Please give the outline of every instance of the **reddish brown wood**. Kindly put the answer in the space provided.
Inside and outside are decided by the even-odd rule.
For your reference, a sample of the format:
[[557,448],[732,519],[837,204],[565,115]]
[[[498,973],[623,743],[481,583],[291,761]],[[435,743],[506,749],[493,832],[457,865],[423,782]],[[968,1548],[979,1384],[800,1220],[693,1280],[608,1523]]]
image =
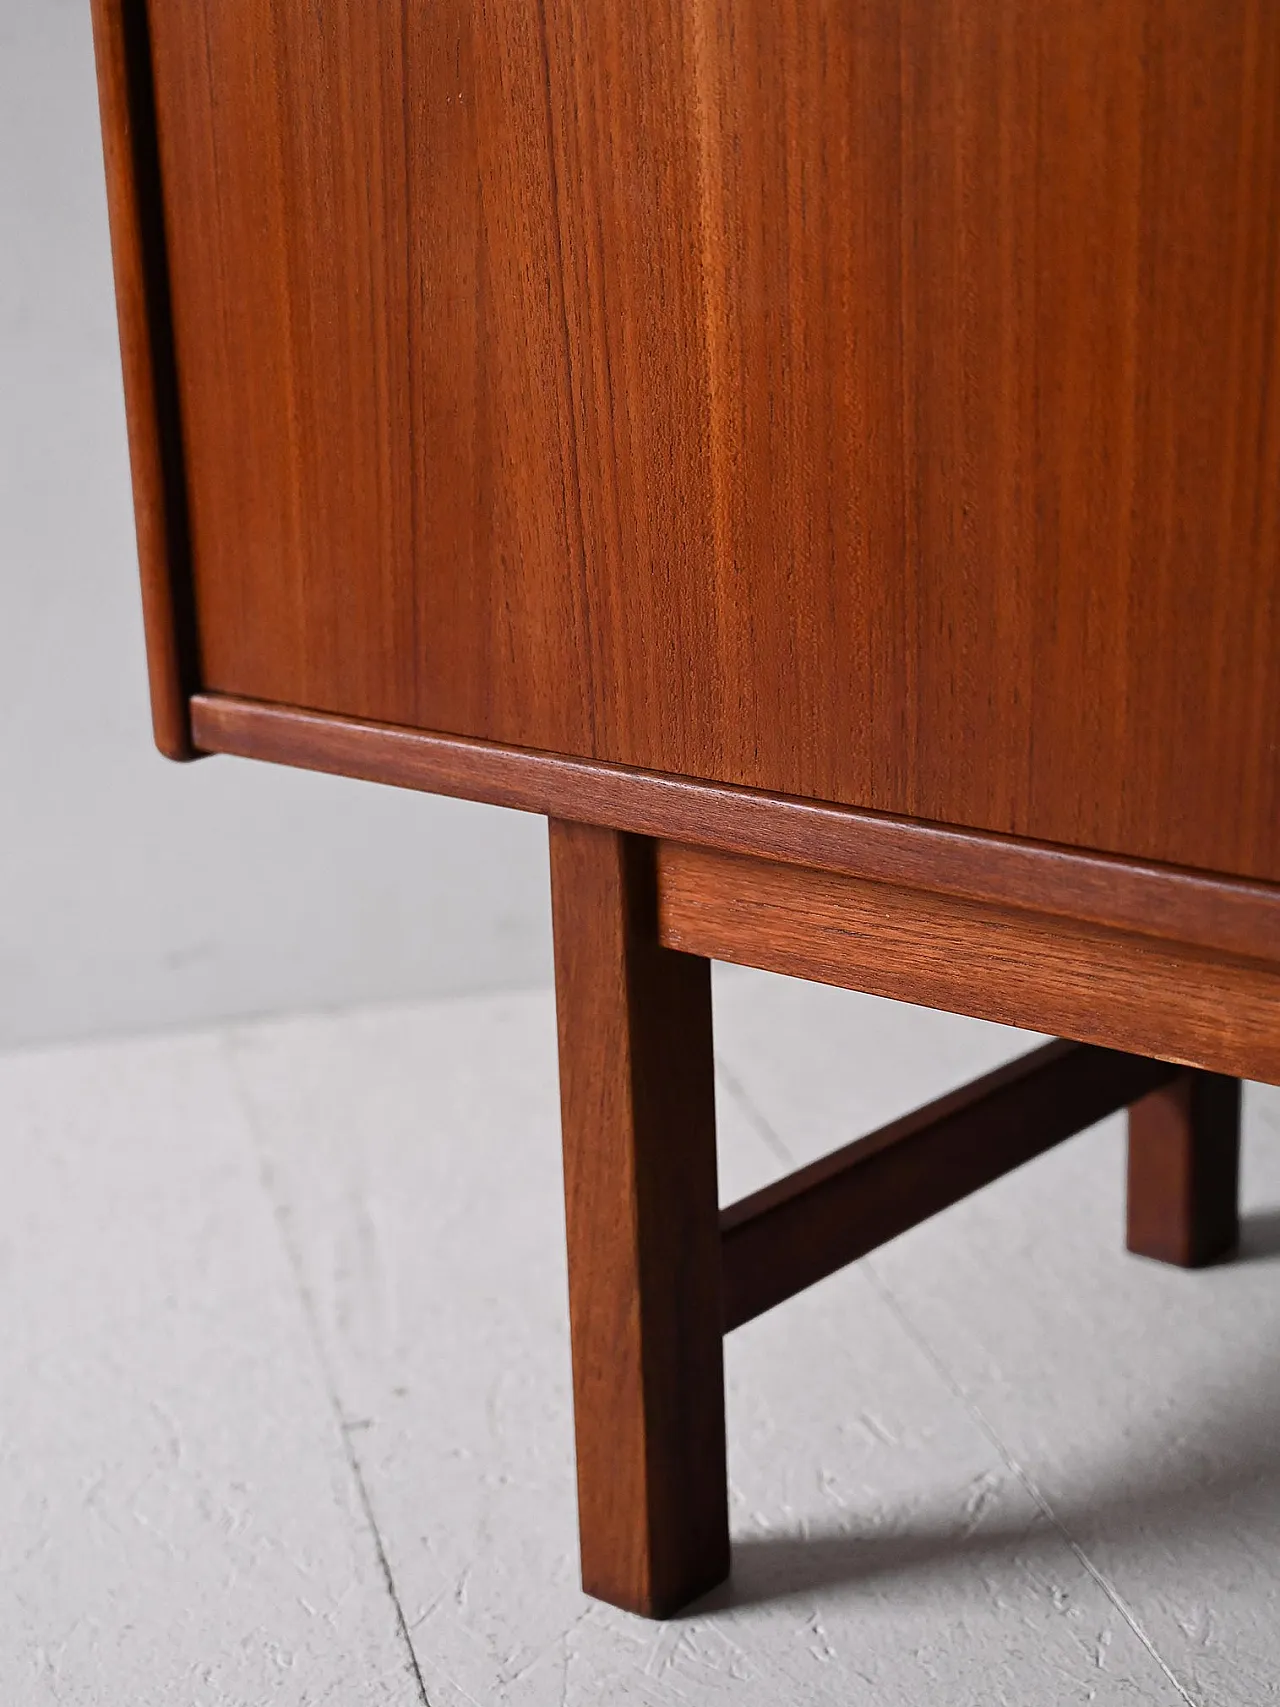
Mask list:
[[1215,1262],[1235,1252],[1239,1238],[1238,1207],[1241,1087],[1237,1079],[1204,1072],[1188,1072],[1135,1105],[1129,1113],[1127,1244],[1132,1252],[1191,1269]]
[[604,829],[552,822],[551,856],[583,1588],[592,1594],[646,1615],[665,1615],[726,1576],[729,1566],[710,988],[708,963],[661,948],[656,937],[651,845]]
[[[430,6],[303,0],[93,0],[157,741],[176,757],[198,744],[550,811],[552,834],[585,1583],[637,1610],[671,1610],[728,1568],[707,955],[745,961],[1226,1072],[1280,1080],[1280,9],[1266,0],[865,1],[788,7],[761,0],[442,0]],[[1235,1151],[1226,1091],[1201,1075],[1134,1115],[1134,1238],[1197,1259],[1226,1240]]]
[[686,952],[741,963],[1245,1077],[1280,1082],[1280,970],[1275,965],[1209,954],[1202,950],[1024,911],[664,842],[658,848],[660,940]]
[[1280,276],[1280,9],[1268,0],[1068,0],[1063,5],[904,0],[782,7],[765,0],[359,5],[352,0],[149,0],[204,672],[210,689],[1249,878],[1280,879],[1280,348],[1273,309]]
[[138,546],[154,732],[158,748],[171,759],[195,758],[189,726],[188,696],[198,684],[185,485],[165,250],[164,220],[156,153],[154,98],[145,0],[91,0]]
[[1179,1069],[1164,1063],[1085,1045],[1056,1040],[738,1202],[721,1214],[726,1332],[764,1312],[1078,1132],[1179,1076]]
[[728,851],[759,854],[790,863],[1084,920],[1224,952],[1280,962],[1280,888],[983,834],[490,743],[356,721],[213,695],[196,695],[191,705],[195,737],[200,748],[464,797]]

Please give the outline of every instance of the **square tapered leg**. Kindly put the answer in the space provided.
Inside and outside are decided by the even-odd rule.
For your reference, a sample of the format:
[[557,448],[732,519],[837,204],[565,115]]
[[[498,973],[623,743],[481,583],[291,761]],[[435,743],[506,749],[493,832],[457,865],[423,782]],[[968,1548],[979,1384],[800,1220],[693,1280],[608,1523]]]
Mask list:
[[647,841],[608,830],[552,821],[551,856],[582,1579],[587,1593],[638,1613],[662,1617],[725,1578],[729,1568],[725,1451],[720,1241],[717,1205],[710,974],[707,960],[658,946],[653,850]]
[[1201,1267],[1231,1255],[1238,1243],[1238,1193],[1241,1092],[1239,1079],[1191,1069],[1133,1105],[1129,1112],[1127,1243],[1129,1251],[1179,1266]]

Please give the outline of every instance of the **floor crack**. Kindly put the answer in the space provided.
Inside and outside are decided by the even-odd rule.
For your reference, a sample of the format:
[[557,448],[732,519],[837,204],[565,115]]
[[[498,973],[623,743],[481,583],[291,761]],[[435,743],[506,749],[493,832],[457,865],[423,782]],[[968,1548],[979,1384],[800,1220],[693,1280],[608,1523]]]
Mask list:
[[716,1055],[716,1073],[746,1119],[777,1160],[790,1169],[796,1167],[795,1159],[785,1143],[768,1120],[759,1112],[738,1075],[726,1063],[723,1056]]
[[218,1040],[235,1099],[246,1122],[258,1164],[259,1175],[296,1288],[309,1335],[343,1451],[374,1546],[379,1571],[394,1610],[397,1628],[416,1687],[421,1707],[431,1707],[411,1636],[408,1621],[397,1589],[352,1435],[367,1425],[367,1419],[346,1417],[323,1339],[318,1311],[295,1241],[291,1235],[277,1179],[262,1138],[256,1107],[243,1081],[230,1034],[222,1032]]

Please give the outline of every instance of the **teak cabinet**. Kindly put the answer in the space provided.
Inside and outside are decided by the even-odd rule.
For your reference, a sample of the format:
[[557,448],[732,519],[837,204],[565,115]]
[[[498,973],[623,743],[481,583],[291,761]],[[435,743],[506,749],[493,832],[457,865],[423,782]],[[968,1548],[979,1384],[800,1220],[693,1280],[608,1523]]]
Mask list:
[[[1106,1112],[1131,1105],[1129,1229],[1135,1250],[1196,1264],[1232,1247],[1240,1076],[1280,1080],[1280,8],[1261,0],[224,0],[93,0],[156,738],[172,758],[223,751],[481,798],[550,816],[584,1584],[596,1594],[649,1613],[675,1608],[727,1571],[721,1333]],[[717,1215],[708,959],[731,959],[1061,1034],[1059,1043]]]

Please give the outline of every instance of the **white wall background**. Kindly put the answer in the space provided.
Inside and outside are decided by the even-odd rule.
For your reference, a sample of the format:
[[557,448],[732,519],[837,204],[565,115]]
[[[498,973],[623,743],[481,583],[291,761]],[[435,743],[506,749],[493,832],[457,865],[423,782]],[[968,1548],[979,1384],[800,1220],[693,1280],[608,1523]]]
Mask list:
[[88,0],[0,0],[0,1045],[154,1028],[251,1013],[542,983],[550,978],[545,829],[540,819],[219,757],[182,768],[160,759],[151,743]]

